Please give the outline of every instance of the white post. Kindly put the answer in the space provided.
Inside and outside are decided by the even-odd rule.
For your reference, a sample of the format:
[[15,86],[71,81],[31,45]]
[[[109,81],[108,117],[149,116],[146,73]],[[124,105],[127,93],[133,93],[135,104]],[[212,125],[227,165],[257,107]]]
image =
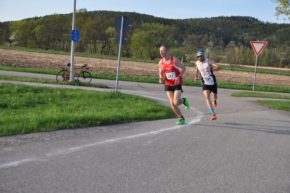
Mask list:
[[[71,52],[70,65],[71,63],[70,68],[70,82],[73,82],[74,80],[74,56],[75,48],[75,44],[73,40],[71,40]],[[75,21],[76,5],[76,0],[74,0],[73,14],[72,19],[72,30],[76,29],[75,28]]]
[[254,72],[253,85],[252,91],[255,91],[256,75],[257,67],[258,60],[258,56],[256,56],[255,68]]
[[120,35],[119,44],[118,59],[117,69],[116,82],[115,90],[115,94],[117,94],[118,90],[119,82],[118,83],[119,79],[120,64],[121,58],[121,50],[122,46],[123,32],[123,28],[124,18],[122,15],[121,24]]

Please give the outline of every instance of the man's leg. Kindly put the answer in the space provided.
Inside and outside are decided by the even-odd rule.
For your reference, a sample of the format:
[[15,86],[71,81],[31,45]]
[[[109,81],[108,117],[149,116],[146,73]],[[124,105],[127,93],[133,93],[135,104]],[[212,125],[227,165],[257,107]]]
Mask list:
[[184,100],[180,99],[181,91],[179,90],[175,90],[177,91],[171,92],[172,93],[167,92],[168,98],[170,98],[171,102],[171,105],[173,110],[179,119],[176,123],[178,125],[182,125],[186,123],[184,118],[178,106],[179,105],[183,103],[183,101]]
[[207,106],[209,110],[213,108],[210,96],[210,91],[208,90],[204,90],[203,93],[204,97],[206,101]]
[[174,112],[179,119],[182,115],[178,107],[178,101],[177,101],[173,98],[175,98],[175,94],[176,90],[175,92],[168,91],[166,92],[171,106]]
[[176,90],[174,93],[174,102],[176,106],[178,106],[182,104],[184,105],[186,110],[189,110],[190,106],[188,99],[185,97],[181,98],[181,92],[183,91],[179,90]]
[[212,87],[213,99],[213,105],[216,109],[217,105],[217,97],[218,99],[217,94],[217,85],[214,85],[213,89]]
[[210,95],[210,91],[208,90],[204,90],[203,93],[204,96],[206,101],[207,106],[211,114],[211,118],[212,120],[216,120],[217,119],[215,111],[213,106],[212,103]]

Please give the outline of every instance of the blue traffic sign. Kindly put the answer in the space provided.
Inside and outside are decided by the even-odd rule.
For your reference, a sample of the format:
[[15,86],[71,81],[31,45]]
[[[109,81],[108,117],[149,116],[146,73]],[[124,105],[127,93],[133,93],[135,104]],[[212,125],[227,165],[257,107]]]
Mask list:
[[123,17],[123,33],[126,34],[132,29],[132,26],[130,21],[128,17],[127,16],[119,16],[121,17],[117,17],[115,20],[115,28],[118,33],[121,29],[122,17]]
[[76,42],[80,41],[80,33],[78,29],[75,29],[71,31],[71,40]]

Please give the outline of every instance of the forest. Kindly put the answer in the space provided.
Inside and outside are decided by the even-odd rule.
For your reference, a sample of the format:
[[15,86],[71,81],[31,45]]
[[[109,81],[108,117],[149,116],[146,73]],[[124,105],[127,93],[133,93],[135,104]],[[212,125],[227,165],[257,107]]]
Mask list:
[[[95,11],[88,11],[85,9],[79,9],[76,15],[76,28],[80,31],[81,37],[80,41],[76,43],[76,51],[99,55],[117,56],[118,50],[118,42],[119,32],[116,28],[116,19],[126,15],[130,22],[130,28],[125,34],[125,38],[122,50],[123,57],[156,61],[160,57],[159,52],[159,46],[163,44],[167,45],[173,54],[185,62],[188,62],[193,59],[196,51],[202,49],[206,51],[208,57],[213,58],[216,62],[223,63],[245,65],[253,65],[255,62],[255,56],[250,46],[250,41],[254,40],[267,41],[268,43],[267,47],[259,57],[259,65],[281,67],[290,67],[290,24],[265,23],[260,21],[255,18],[240,16],[203,18],[183,19],[169,19],[131,12]],[[0,45],[15,46],[53,50],[70,51],[71,42],[70,37],[72,22],[72,14],[56,14],[40,17],[30,18],[17,21],[0,22]]]

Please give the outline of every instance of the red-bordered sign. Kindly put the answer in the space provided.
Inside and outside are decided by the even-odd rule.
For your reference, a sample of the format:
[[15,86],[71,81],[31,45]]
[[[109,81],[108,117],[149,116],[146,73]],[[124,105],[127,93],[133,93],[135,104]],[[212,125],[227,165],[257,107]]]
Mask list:
[[260,56],[258,55],[261,54],[265,47],[266,47],[267,43],[266,41],[250,41],[251,46],[254,51],[254,52],[256,56]]

